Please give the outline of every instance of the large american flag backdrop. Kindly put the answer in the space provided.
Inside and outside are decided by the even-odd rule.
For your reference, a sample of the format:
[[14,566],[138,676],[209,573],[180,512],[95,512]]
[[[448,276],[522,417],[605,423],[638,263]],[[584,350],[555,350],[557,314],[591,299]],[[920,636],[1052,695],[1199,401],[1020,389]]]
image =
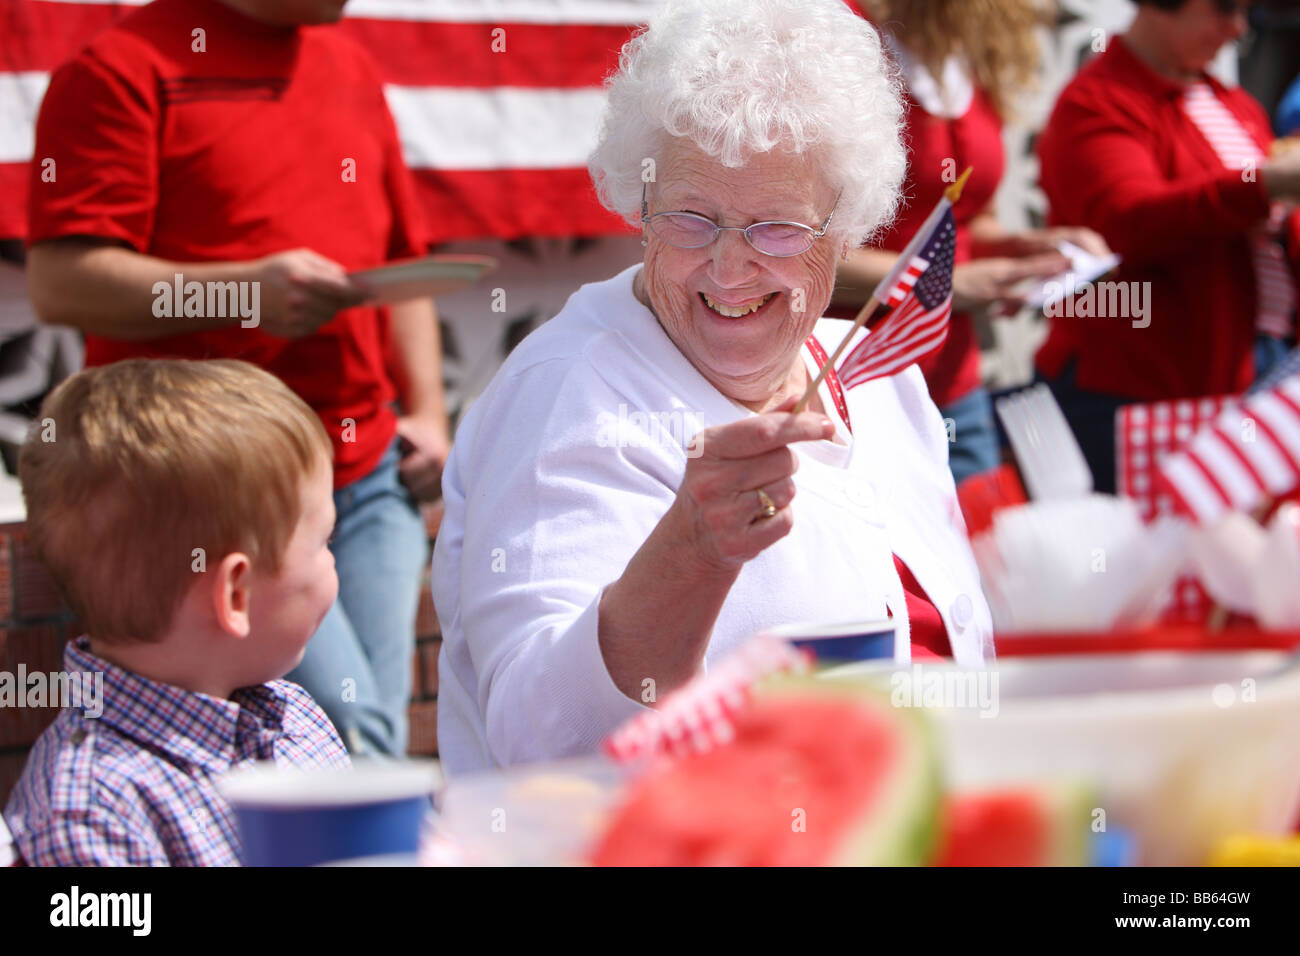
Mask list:
[[[341,27],[371,51],[385,82],[385,91],[430,223],[438,240],[543,236],[596,236],[627,232],[627,226],[599,205],[584,164],[595,142],[604,101],[601,82],[617,66],[619,49],[661,0],[350,0]],[[32,156],[34,121],[51,72],[101,30],[145,0],[5,0],[0,5],[0,238],[24,237],[26,229],[27,166]]]

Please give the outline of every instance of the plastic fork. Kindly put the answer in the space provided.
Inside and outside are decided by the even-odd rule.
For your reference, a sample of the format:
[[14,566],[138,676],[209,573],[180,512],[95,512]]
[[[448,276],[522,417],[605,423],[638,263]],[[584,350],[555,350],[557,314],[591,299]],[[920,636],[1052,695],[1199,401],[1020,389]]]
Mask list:
[[1041,383],[997,400],[996,410],[1005,428],[1030,496],[1035,500],[1058,500],[1085,497],[1093,491],[1093,479],[1080,447],[1061,410],[1046,384]]

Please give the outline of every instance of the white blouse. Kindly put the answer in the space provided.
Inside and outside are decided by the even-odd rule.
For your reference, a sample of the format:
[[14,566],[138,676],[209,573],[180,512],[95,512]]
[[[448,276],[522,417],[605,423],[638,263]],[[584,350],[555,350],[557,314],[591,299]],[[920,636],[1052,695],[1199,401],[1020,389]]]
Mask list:
[[[444,634],[439,663],[438,736],[441,761],[449,773],[594,752],[609,732],[645,707],[616,689],[597,643],[597,606],[604,587],[615,581],[673,502],[687,465],[687,444],[699,429],[755,414],[719,393],[683,356],[631,290],[639,264],[608,280],[580,287],[560,313],[520,343],[462,421],[442,480],[446,509],[433,556],[433,596]],[[716,622],[704,667],[764,628],[793,623],[834,623],[896,617],[896,659],[911,659],[906,603],[892,555],[905,561],[942,616],[957,663],[977,667],[992,657],[992,625],[948,470],[946,429],[917,366],[848,391],[850,433],[823,385],[821,398],[840,440],[799,443],[792,532],[744,565]],[[822,319],[814,334],[830,353],[850,326],[846,321]]]

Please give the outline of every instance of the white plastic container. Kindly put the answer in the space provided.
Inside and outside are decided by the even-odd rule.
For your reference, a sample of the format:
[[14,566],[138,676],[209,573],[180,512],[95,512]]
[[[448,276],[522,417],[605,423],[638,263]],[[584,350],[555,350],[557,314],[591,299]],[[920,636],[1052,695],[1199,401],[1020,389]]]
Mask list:
[[[938,721],[949,783],[958,788],[1059,779],[1088,781],[1098,787],[1104,822],[1129,829],[1139,839],[1139,862],[1144,865],[1204,865],[1211,848],[1224,837],[1239,833],[1283,834],[1291,831],[1300,812],[1300,666],[1284,652],[1256,650],[1231,653],[1158,652],[999,659],[984,679],[996,675],[994,715],[989,708],[929,708]],[[870,663],[837,668],[836,673],[876,673],[889,681],[893,666]],[[924,670],[936,674],[958,670],[954,666],[924,663]]]
[[538,866],[580,864],[601,829],[629,771],[600,756],[527,765],[451,778],[441,796],[432,863],[492,866]]

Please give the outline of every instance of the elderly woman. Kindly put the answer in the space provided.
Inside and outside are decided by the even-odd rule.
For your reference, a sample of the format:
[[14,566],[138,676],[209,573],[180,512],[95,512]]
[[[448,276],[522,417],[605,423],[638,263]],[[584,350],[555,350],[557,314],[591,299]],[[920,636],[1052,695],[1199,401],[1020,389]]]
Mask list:
[[835,623],[895,617],[899,661],[929,651],[977,667],[991,652],[991,624],[947,469],[945,428],[917,367],[844,391],[832,380],[801,415],[791,409],[850,324],[821,318],[835,283],[835,262],[887,221],[896,204],[904,168],[900,96],[874,29],[837,0],[682,0],[670,3],[624,50],[591,169],[604,203],[644,229],[645,261],[608,280],[580,288],[561,313],[521,343],[463,421],[443,480],[447,509],[434,556],[434,598],[443,627],[438,724],[441,757],[451,772],[594,751],[607,733],[764,628],[797,622]]

